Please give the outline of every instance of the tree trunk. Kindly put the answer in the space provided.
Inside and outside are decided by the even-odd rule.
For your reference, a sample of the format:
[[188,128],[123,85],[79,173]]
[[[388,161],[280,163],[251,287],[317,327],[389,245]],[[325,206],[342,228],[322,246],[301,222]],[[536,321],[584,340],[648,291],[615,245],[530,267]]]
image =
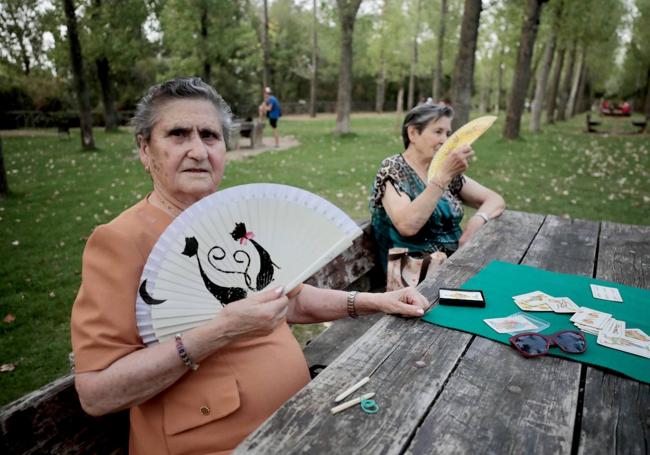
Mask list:
[[537,81],[534,99],[532,103],[531,112],[532,110],[530,127],[531,131],[536,133],[540,131],[541,117],[546,91],[548,77],[552,64],[555,51],[555,44],[556,38],[553,30],[547,45],[545,51],[537,76]]
[[399,81],[399,85],[398,90],[396,105],[396,112],[401,121],[401,116],[404,112],[403,107],[404,89],[402,81]]
[[533,46],[533,61],[532,68],[530,74],[530,78],[528,83],[527,94],[525,99],[529,101],[528,110],[530,112],[536,89],[537,83],[537,79],[535,76],[538,71],[540,62],[542,59],[542,54],[539,53],[535,54]]
[[567,118],[573,117],[574,113],[580,80],[582,76],[585,58],[585,49],[581,47],[579,51],[579,56],[576,62],[576,66],[569,96],[566,110],[566,114]]
[[375,111],[378,113],[382,113],[385,100],[385,89],[386,83],[385,68],[385,64],[383,60],[380,65],[379,73],[377,78],[376,97]]
[[558,50],[559,54],[557,59],[555,59],[555,65],[553,74],[550,83],[549,91],[547,99],[548,99],[547,110],[547,124],[555,124],[555,114],[557,103],[558,89],[560,82],[566,49],[563,48]]
[[270,85],[269,67],[270,55],[268,35],[269,29],[268,4],[268,0],[263,0],[263,20],[262,39],[263,61],[263,87],[265,88]]
[[67,32],[70,50],[70,54],[79,110],[81,133],[81,142],[83,150],[91,150],[95,149],[92,127],[92,120],[89,93],[84,74],[82,52],[77,30],[77,24],[73,0],[63,0],[64,10],[66,18]]
[[418,0],[416,8],[416,24],[414,30],[412,54],[410,69],[408,92],[407,105],[408,110],[412,109],[414,105],[415,85],[415,75],[417,67],[418,57],[418,46],[417,39],[419,34],[420,24],[420,18],[421,0]]
[[528,11],[527,16],[522,25],[520,42],[512,85],[507,110],[506,120],[502,136],[506,139],[515,139],[519,137],[521,118],[524,108],[525,98],[531,71],[530,65],[543,4],[548,0],[528,0]]
[[102,98],[104,110],[105,130],[107,132],[113,132],[118,130],[118,115],[115,106],[115,96],[112,84],[110,68],[110,63],[106,57],[96,59],[96,66],[101,89],[102,91]]
[[201,6],[200,25],[200,31],[202,46],[201,52],[203,59],[203,71],[202,78],[207,84],[211,84],[211,63],[208,54],[208,16],[209,12],[206,4],[202,2]]
[[310,89],[310,105],[309,107],[310,117],[316,117],[317,110],[316,108],[317,98],[316,94],[317,90],[317,81],[318,59],[317,30],[318,25],[317,12],[317,0],[313,0],[313,18],[312,41],[312,59]]
[[432,94],[434,102],[438,103],[442,98],[443,59],[444,49],[444,43],[447,8],[447,0],[441,0],[440,23],[437,38],[437,44],[436,65],[434,70],[433,81]]
[[[103,55],[95,59],[96,68],[102,94],[102,102],[104,109],[104,115],[105,131],[110,133],[118,130],[118,117],[115,105],[115,93],[112,86],[110,62],[106,56]],[[92,15],[95,20],[100,13],[102,6],[102,0],[94,0],[94,9]]]
[[341,30],[341,46],[337,101],[337,109],[336,132],[340,134],[348,133],[350,129],[351,96],[352,88],[353,40],[354,25],[361,0],[337,0],[337,4],[339,12],[339,18]]
[[499,115],[502,101],[503,90],[503,79],[504,67],[503,61],[505,50],[505,46],[501,45],[501,48],[499,53],[498,62],[497,90],[496,94],[495,107],[495,115]]
[[645,117],[646,119],[650,119],[650,65],[648,66],[647,77],[646,93],[645,100],[644,111]]
[[557,121],[564,121],[566,118],[566,109],[568,102],[574,70],[577,45],[575,42],[571,49],[568,60],[564,80],[560,92],[559,101],[557,109]]
[[2,139],[0,136],[0,197],[3,197],[7,195],[9,191],[7,178],[4,163],[2,145]]
[[481,114],[485,114],[488,110],[490,105],[490,95],[493,78],[493,69],[490,69],[487,77],[487,81],[484,80],[482,86],[481,90],[479,110]]
[[576,115],[582,113],[586,111],[591,102],[590,98],[585,95],[587,85],[588,73],[589,75],[588,67],[583,65],[583,69],[581,74],[575,106],[572,115]]
[[452,101],[455,113],[452,123],[452,129],[456,130],[468,121],[471,107],[471,93],[474,73],[475,55],[477,43],[479,21],[482,8],[481,0],[465,0],[464,5],[464,11],[461,29],[458,54],[456,58],[451,90]]

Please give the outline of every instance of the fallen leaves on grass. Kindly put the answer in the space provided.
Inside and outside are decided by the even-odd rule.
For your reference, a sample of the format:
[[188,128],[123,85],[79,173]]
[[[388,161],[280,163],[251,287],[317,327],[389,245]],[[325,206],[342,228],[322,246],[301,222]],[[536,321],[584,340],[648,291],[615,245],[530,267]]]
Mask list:
[[10,313],[9,313],[3,318],[3,322],[9,324],[15,321],[16,318],[14,314]]
[[10,372],[15,370],[16,366],[16,365],[12,363],[8,363],[6,364],[2,364],[0,367],[0,373]]

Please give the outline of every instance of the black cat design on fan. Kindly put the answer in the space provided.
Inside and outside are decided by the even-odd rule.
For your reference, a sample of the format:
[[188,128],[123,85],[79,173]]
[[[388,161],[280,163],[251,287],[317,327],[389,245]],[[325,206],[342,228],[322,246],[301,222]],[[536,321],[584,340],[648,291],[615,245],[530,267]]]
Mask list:
[[[245,250],[236,250],[233,254],[233,258],[237,264],[247,263],[244,271],[227,270],[217,267],[213,261],[219,261],[225,258],[225,250],[219,246],[212,247],[208,254],[208,261],[212,267],[221,272],[225,273],[242,274],[247,287],[252,291],[259,291],[263,289],[274,279],[274,267],[281,268],[272,261],[269,253],[257,242],[253,239],[254,233],[246,231],[245,223],[236,223],[235,228],[230,235],[243,246],[249,239],[258,252],[260,260],[260,269],[257,276],[255,288],[251,287],[251,278],[248,272],[250,265],[250,257]],[[201,276],[207,290],[223,305],[247,297],[247,291],[239,287],[224,287],[213,282],[207,275],[204,270],[198,255],[198,240],[194,237],[186,237],[185,242],[185,247],[182,254],[191,258],[196,256]],[[146,290],[146,279],[141,284],[139,292],[144,302],[150,305],[158,305],[166,301],[153,298]],[[246,262],[239,257],[245,256]]]

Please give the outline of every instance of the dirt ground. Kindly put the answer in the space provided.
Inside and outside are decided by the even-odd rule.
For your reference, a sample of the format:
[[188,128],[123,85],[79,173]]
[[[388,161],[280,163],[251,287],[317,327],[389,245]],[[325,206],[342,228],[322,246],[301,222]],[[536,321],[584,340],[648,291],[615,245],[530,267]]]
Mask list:
[[240,141],[240,146],[238,150],[234,150],[228,151],[226,157],[227,161],[234,161],[241,160],[247,157],[254,156],[267,151],[274,150],[278,151],[285,150],[298,146],[299,142],[292,136],[280,136],[280,140],[279,147],[276,148],[274,144],[274,139],[271,137],[263,137],[263,146],[253,149],[249,148],[250,140],[246,138],[242,138]]

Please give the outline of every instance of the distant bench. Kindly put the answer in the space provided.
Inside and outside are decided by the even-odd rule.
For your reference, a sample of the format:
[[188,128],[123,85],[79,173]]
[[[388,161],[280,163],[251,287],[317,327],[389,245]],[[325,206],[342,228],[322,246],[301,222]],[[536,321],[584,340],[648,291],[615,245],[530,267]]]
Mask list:
[[260,147],[263,143],[263,138],[264,122],[257,119],[246,118],[245,120],[235,119],[233,123],[233,131],[231,137],[231,150],[239,150],[241,137],[250,139],[251,148],[254,149]]
[[[0,453],[9,454],[19,453],[56,454],[124,454],[128,453],[129,414],[126,410],[100,417],[91,417],[82,410],[74,384],[74,372],[54,381],[0,409]],[[383,274],[376,257],[373,239],[369,223],[365,222],[361,224],[364,234],[355,240],[352,246],[313,275],[306,283],[324,288],[358,290],[363,291],[377,289],[383,286]],[[378,320],[381,314],[354,319],[344,319],[337,321],[305,347],[304,354],[313,377],[331,362]]]
[[[600,132],[595,128],[603,123],[600,121],[592,119],[591,114],[586,114],[586,128],[587,132],[596,133]],[[648,120],[647,118],[640,120],[631,120],[632,125],[639,129],[634,133],[626,132],[628,133],[618,133],[621,134],[641,134],[645,132],[647,126]]]

